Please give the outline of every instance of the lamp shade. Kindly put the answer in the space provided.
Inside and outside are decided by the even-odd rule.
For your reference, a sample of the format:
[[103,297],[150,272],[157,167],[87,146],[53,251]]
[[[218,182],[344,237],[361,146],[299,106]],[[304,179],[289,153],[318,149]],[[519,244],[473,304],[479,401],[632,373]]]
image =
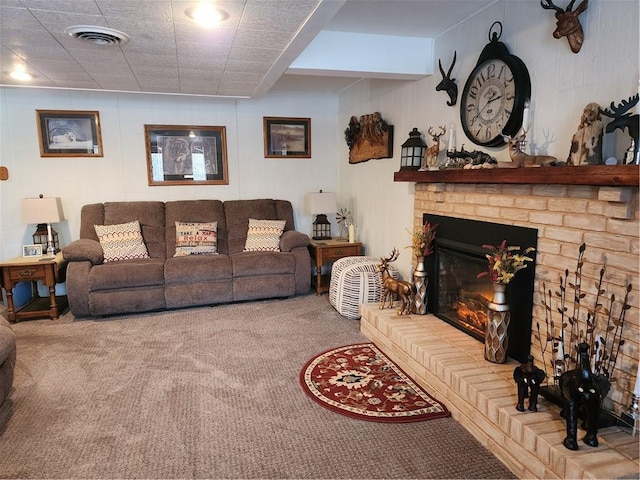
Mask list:
[[323,214],[332,213],[337,210],[337,203],[336,194],[331,192],[321,192],[307,194],[305,198],[305,210],[310,214]]
[[44,224],[57,223],[64,220],[64,216],[60,197],[41,197],[39,198],[27,198],[22,200],[21,208],[22,212],[22,221],[26,224]]

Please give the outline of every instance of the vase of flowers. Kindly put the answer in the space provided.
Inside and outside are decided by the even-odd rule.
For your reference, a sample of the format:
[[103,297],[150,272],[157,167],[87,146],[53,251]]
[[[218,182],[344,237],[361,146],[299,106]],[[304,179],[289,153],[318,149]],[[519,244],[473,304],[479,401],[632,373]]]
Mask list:
[[416,258],[416,262],[412,277],[415,289],[414,306],[413,310],[415,314],[423,315],[427,313],[427,295],[428,279],[424,262],[426,256],[430,255],[433,251],[433,242],[435,238],[435,230],[438,225],[432,225],[427,221],[421,229],[414,233],[412,237],[412,247],[413,253]]
[[489,275],[493,285],[493,296],[487,307],[487,321],[485,333],[485,360],[495,363],[505,363],[507,358],[508,338],[508,329],[510,321],[510,308],[506,298],[507,287],[518,271],[527,267],[527,263],[534,260],[526,255],[534,251],[534,247],[529,247],[519,254],[520,246],[508,246],[505,239],[498,247],[490,245],[484,245],[482,247],[491,251],[485,255],[488,260],[488,270],[478,274],[478,278]]

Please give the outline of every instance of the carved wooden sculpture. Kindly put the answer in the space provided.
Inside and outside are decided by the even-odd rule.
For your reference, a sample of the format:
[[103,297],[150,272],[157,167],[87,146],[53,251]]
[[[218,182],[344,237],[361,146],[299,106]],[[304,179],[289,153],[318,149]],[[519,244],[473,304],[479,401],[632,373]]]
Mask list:
[[377,266],[377,271],[382,273],[383,291],[380,309],[384,309],[388,298],[389,304],[389,308],[393,307],[394,293],[402,302],[401,306],[397,313],[399,315],[412,313],[414,290],[413,286],[410,282],[394,279],[389,273],[388,268],[388,264],[394,261],[398,258],[399,252],[394,248],[390,256],[386,258],[381,257],[381,264]]
[[444,90],[449,95],[450,100],[446,102],[448,106],[453,106],[457,103],[458,88],[455,79],[450,78],[451,73],[456,61],[457,52],[454,51],[453,61],[446,75],[442,67],[440,59],[439,60],[439,68],[443,78],[440,83],[436,87],[436,91],[440,91]]
[[583,164],[597,165],[603,163],[602,150],[603,125],[600,114],[600,107],[597,103],[593,102],[586,105],[583,112],[579,126],[572,139],[570,151],[567,161],[567,165],[585,165]]
[[553,34],[554,38],[559,39],[564,36],[567,37],[570,47],[573,53],[578,53],[583,43],[584,35],[578,16],[588,8],[588,0],[583,0],[573,12],[572,10],[575,0],[571,0],[569,4],[565,10],[554,5],[551,0],[541,0],[541,5],[543,9],[551,9],[556,11],[555,16],[557,20],[556,24],[556,28]]

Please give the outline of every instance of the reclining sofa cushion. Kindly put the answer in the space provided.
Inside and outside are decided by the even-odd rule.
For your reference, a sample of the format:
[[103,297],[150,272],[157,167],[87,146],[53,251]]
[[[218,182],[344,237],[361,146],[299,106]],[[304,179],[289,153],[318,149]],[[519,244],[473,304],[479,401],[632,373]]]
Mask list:
[[143,259],[134,259],[115,262],[111,262],[100,265],[95,265],[90,271],[88,279],[89,283],[88,287],[91,292],[106,290],[116,290],[136,287],[161,286],[164,284],[164,259],[153,258],[147,258]]

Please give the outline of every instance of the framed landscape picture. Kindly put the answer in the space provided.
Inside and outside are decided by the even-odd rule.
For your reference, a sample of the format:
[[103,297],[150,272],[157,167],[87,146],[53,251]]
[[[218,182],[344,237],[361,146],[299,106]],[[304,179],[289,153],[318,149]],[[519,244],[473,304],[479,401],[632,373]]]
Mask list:
[[263,117],[264,127],[264,151],[265,158],[311,158],[311,133],[310,135],[311,122],[311,118]]
[[99,112],[94,111],[36,110],[38,129],[40,152],[41,157],[103,157],[103,151],[100,127]]
[[148,184],[152,186],[165,185],[227,185],[228,181],[226,130],[225,126],[182,126],[160,125],[145,125],[145,137],[147,157]]

